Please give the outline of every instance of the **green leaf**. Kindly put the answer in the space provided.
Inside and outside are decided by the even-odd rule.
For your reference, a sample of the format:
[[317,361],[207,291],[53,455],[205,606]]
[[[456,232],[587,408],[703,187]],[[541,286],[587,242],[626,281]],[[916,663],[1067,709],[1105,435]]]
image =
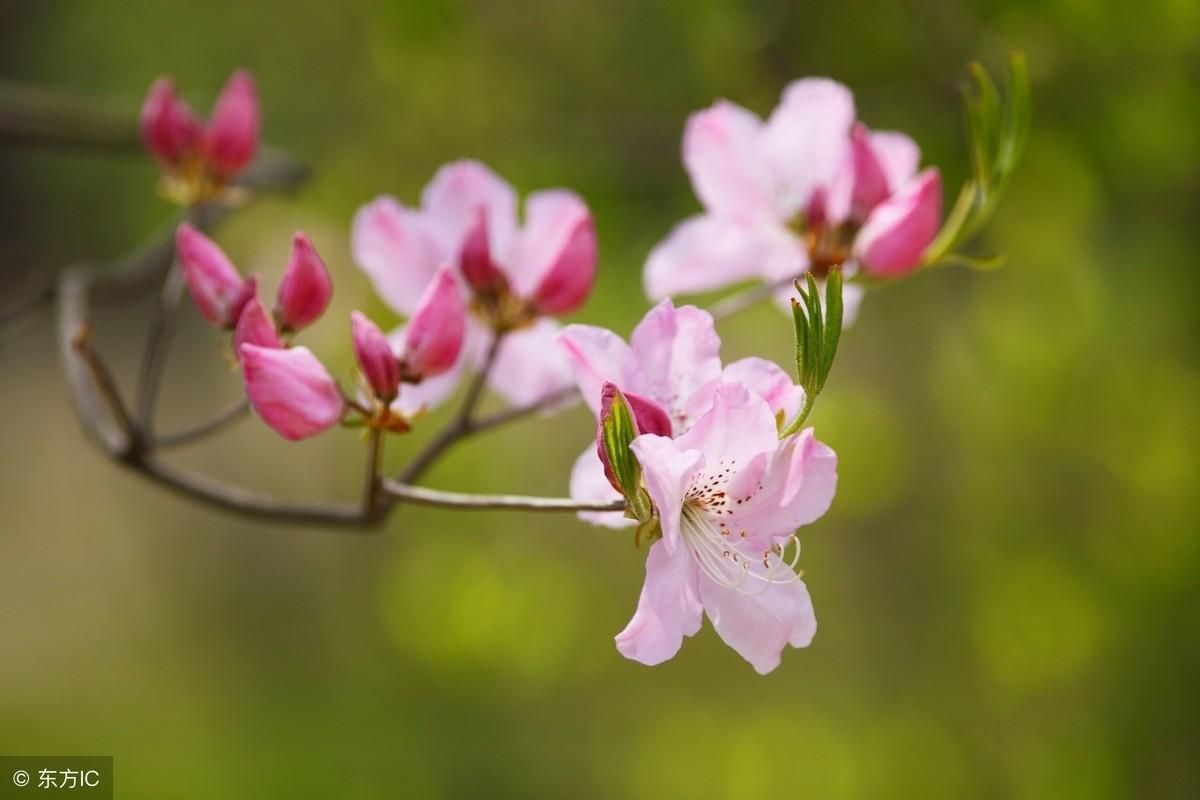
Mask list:
[[836,266],[831,268],[826,279],[825,292],[826,321],[819,384],[819,388],[823,388],[832,367],[836,354],[843,324],[843,278],[841,268]]

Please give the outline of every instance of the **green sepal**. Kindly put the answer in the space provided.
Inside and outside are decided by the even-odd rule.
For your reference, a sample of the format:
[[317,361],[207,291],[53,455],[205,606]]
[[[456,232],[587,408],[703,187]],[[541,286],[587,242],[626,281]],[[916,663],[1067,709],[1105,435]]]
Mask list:
[[632,513],[634,519],[644,522],[653,515],[652,505],[641,484],[642,470],[629,445],[638,435],[638,429],[631,409],[623,394],[612,384],[605,387],[602,403],[600,429],[600,442],[609,479],[628,502],[627,513]]

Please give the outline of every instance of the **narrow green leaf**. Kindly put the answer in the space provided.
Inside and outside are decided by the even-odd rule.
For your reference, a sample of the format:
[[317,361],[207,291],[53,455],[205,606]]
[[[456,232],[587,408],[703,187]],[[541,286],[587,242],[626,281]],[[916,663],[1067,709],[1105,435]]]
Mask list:
[[825,294],[826,319],[819,388],[823,389],[835,358],[842,330],[843,318],[843,275],[840,267],[832,267],[826,279]]
[[808,369],[806,377],[806,383],[802,384],[807,391],[814,394],[820,391],[819,383],[824,343],[824,327],[820,291],[810,270],[805,273],[807,290],[803,295],[808,313],[809,344],[808,353]]
[[[791,301],[795,335],[795,358],[797,382],[803,386],[805,382],[805,377],[808,360],[808,323],[804,305],[794,297]],[[800,290],[797,281],[797,290]]]

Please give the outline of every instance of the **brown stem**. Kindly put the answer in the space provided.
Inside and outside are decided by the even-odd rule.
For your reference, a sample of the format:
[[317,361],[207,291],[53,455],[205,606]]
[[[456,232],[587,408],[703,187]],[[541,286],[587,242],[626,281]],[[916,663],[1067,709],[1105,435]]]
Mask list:
[[411,485],[385,478],[382,483],[384,491],[399,502],[462,510],[515,510],[557,512],[600,511],[621,511],[626,508],[623,500],[601,503],[578,502],[569,498],[554,498],[500,494],[472,494],[438,490]]
[[234,422],[244,418],[249,409],[249,404],[247,398],[241,398],[221,412],[210,419],[193,427],[167,435],[156,436],[153,440],[153,449],[158,450],[168,449],[185,445],[206,437]]

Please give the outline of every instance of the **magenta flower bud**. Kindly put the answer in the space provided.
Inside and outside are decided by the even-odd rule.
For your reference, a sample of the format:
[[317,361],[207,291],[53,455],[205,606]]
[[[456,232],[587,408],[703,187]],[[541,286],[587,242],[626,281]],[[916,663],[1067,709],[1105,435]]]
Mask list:
[[344,400],[337,385],[320,361],[307,348],[273,349],[246,343],[238,349],[247,394],[256,413],[270,427],[289,440],[303,439],[324,431],[339,421],[344,409]]
[[[281,349],[282,345],[274,324],[256,296],[252,296],[242,309],[235,328],[233,342],[234,352],[238,354],[241,344],[251,344],[265,348]],[[254,281],[252,277],[248,282]]]
[[354,311],[351,316],[353,348],[359,367],[375,395],[381,400],[388,403],[395,398],[398,392],[400,380],[399,362],[390,345],[386,336],[377,325],[360,312]]
[[414,382],[446,372],[456,363],[462,349],[466,327],[466,310],[455,279],[449,267],[441,267],[425,291],[405,330],[403,362],[406,382]]
[[614,398],[619,394],[624,398],[633,415],[637,434],[651,434],[668,437],[672,436],[672,425],[668,414],[654,401],[636,394],[622,391],[609,380],[602,385],[597,433],[597,450],[606,477],[611,485],[619,492],[623,491],[609,460],[603,439],[605,421],[611,413]]
[[192,298],[201,315],[212,324],[228,328],[234,328],[243,307],[255,293],[256,285],[253,278],[244,280],[222,250],[211,240],[189,223],[182,223],[176,231],[176,251]]
[[486,212],[484,208],[479,208],[476,213],[473,221],[467,230],[460,249],[459,262],[460,271],[470,287],[477,292],[486,292],[496,288],[503,280],[503,275],[492,259]]
[[187,104],[177,97],[172,79],[164,76],[153,83],[142,106],[140,117],[140,131],[143,142],[154,157],[166,166],[173,166],[188,153],[196,149],[201,135],[201,125]]
[[278,288],[274,315],[281,328],[287,331],[298,331],[318,319],[330,302],[333,290],[331,276],[309,238],[301,231],[294,234],[291,260]]
[[549,268],[535,290],[533,302],[538,312],[548,315],[557,315],[569,313],[582,305],[591,290],[595,275],[597,258],[597,243],[593,220],[585,209],[574,223]]
[[890,277],[899,277],[913,270],[920,264],[923,253],[935,236],[940,226],[942,201],[940,174],[935,167],[926,170],[907,183],[888,199],[875,208],[860,231],[855,242],[855,253],[866,273]]
[[877,206],[888,198],[890,191],[887,175],[870,141],[869,131],[860,123],[856,123],[851,132],[851,152],[853,163],[853,182],[852,201],[853,207],[858,214],[865,217]]
[[215,104],[203,137],[203,147],[206,162],[212,173],[225,179],[232,177],[248,165],[256,153],[259,143],[260,112],[259,101],[254,81],[251,75],[245,70],[237,70],[229,78]]

